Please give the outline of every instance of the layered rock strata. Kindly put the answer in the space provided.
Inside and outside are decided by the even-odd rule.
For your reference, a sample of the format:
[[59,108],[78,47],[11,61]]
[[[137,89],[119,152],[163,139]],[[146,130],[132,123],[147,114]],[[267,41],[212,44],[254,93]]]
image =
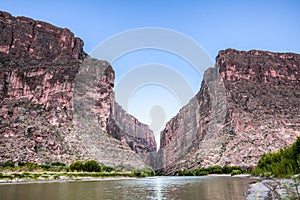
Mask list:
[[300,55],[291,53],[276,53],[253,50],[248,52],[229,49],[218,52],[215,68],[210,68],[205,72],[203,81],[199,93],[172,119],[167,124],[161,135],[161,148],[158,153],[157,168],[169,175],[181,170],[214,165],[231,165],[245,167],[251,167],[255,165],[262,154],[268,152],[276,151],[292,144],[300,132]]
[[[0,12],[0,104],[0,162],[12,160],[16,163],[21,162],[29,162],[46,163],[56,161],[69,163],[77,159],[94,159],[104,164],[116,166],[121,165],[131,167],[140,167],[150,163],[136,146],[140,146],[145,151],[151,151],[156,149],[153,133],[133,117],[127,114],[121,114],[125,121],[130,122],[127,127],[121,126],[121,122],[116,125],[121,131],[117,132],[109,132],[111,121],[117,121],[118,114],[112,112],[115,108],[113,91],[114,81],[114,72],[109,63],[91,58],[83,51],[83,42],[78,38],[74,37],[73,33],[67,29],[59,28],[44,22],[37,21],[24,17],[14,17],[7,13]],[[119,139],[119,132],[125,133],[132,136],[131,138]],[[135,137],[140,137],[146,132],[145,140],[141,141]],[[143,133],[135,127],[143,127]],[[133,140],[135,145],[130,145]]]

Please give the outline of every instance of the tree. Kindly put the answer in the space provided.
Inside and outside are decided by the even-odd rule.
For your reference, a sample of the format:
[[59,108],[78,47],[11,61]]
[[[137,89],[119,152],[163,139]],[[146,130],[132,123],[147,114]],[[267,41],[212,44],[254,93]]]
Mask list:
[[69,167],[71,171],[82,171],[83,169],[83,165],[82,161],[74,161]]
[[83,170],[89,172],[101,172],[101,167],[98,163],[97,161],[93,160],[89,160],[85,162],[83,166]]

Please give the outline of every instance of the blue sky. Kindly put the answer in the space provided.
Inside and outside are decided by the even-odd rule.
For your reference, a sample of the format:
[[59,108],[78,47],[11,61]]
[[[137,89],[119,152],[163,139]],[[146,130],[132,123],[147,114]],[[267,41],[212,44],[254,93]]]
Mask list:
[[[97,46],[113,36],[122,32],[138,28],[149,27],[158,27],[173,30],[186,36],[198,43],[213,61],[220,49],[235,48],[241,50],[247,50],[256,49],[281,52],[293,52],[300,53],[300,1],[284,0],[280,1],[276,0],[228,1],[205,1],[161,0],[143,1],[139,0],[83,1],[42,1],[0,0],[0,10],[9,12],[16,16],[27,16],[31,18],[48,22],[60,27],[66,27],[73,31],[75,35],[83,39],[85,43],[84,50],[90,54]],[[140,66],[151,63],[165,65],[167,70],[172,70],[183,77],[190,85],[194,94],[199,90],[202,74],[196,73],[189,63],[174,54],[153,49],[142,50],[130,52],[111,62],[116,72],[116,85],[127,74]],[[166,121],[176,114],[182,105],[167,85],[161,87],[158,83],[148,84],[133,91],[131,97],[128,101],[128,105],[125,109],[134,115],[143,122],[150,124],[152,120],[150,114],[151,108],[158,105],[165,111]]]
[[217,54],[218,50],[230,47],[240,49],[260,49],[274,51],[287,51],[300,52],[300,47],[298,38],[300,31],[299,21],[300,17],[300,3],[296,0],[270,0],[234,1],[230,0],[224,1],[202,1],[164,0],[142,1],[136,0],[86,1],[44,1],[0,0],[0,9],[6,11],[10,12],[14,15],[24,15],[36,19],[43,20],[61,27],[67,27],[80,37],[85,41],[85,51],[90,52],[99,43],[111,36],[125,30],[142,27],[162,27],[176,30],[185,34],[193,38],[205,48],[214,59]]

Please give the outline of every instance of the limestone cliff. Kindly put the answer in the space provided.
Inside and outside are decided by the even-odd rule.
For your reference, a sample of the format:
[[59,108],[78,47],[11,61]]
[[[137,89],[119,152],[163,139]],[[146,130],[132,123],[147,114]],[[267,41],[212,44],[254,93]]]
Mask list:
[[[59,28],[44,22],[37,21],[24,17],[14,17],[7,13],[0,12],[0,116],[0,163],[11,159],[15,162],[33,162],[44,163],[56,161],[68,163],[77,159],[95,159],[106,165],[121,165],[131,167],[139,167],[150,164],[147,157],[143,156],[141,152],[151,151],[156,149],[153,133],[144,125],[140,123],[133,117],[127,114],[122,114],[123,120],[131,122],[125,127],[118,123],[119,132],[109,132],[111,121],[118,121],[117,116],[113,110],[120,110],[119,105],[116,109],[113,92],[114,80],[114,72],[109,63],[91,58],[83,51],[83,42],[78,38],[74,37],[73,33],[67,29]],[[133,136],[129,139],[125,137],[125,142],[118,136],[120,132]],[[144,132],[146,135],[143,141],[136,139],[137,136],[141,138]],[[132,146],[130,140],[134,141]]]
[[300,55],[291,53],[276,53],[252,50],[247,52],[228,49],[219,52],[214,69],[210,68],[205,72],[200,91],[175,117],[168,122],[161,135],[161,148],[158,153],[157,169],[161,169],[167,174],[172,174],[177,171],[199,167],[206,167],[212,165],[230,165],[251,167],[256,164],[260,156],[264,153],[278,150],[291,144],[300,133]]

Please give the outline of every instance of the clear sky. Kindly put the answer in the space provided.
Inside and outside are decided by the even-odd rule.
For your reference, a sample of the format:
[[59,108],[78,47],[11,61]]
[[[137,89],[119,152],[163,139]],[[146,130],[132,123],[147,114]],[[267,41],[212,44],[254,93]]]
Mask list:
[[205,1],[199,0],[192,1],[186,0],[153,0],[149,1],[133,0],[100,0],[72,1],[68,0],[62,1],[43,1],[33,0],[29,1],[17,0],[0,0],[0,9],[6,11],[10,12],[14,15],[23,15],[48,22],[61,27],[67,27],[80,37],[85,41],[85,51],[90,52],[97,45],[109,37],[122,31],[143,27],[162,27],[176,30],[185,34],[193,38],[205,48],[214,59],[217,54],[218,50],[230,47],[240,49],[261,49],[275,51],[287,51],[300,52],[299,38],[300,28],[299,22],[300,16],[300,3],[296,0],[267,0],[235,1],[229,0],[223,1],[209,0]]
[[[294,0],[263,0],[239,1],[225,0],[221,1],[211,0],[204,1],[200,0],[191,1],[185,0],[144,0],[118,0],[54,1],[48,1],[0,0],[0,10],[9,12],[15,16],[27,16],[31,18],[48,22],[60,27],[67,27],[85,42],[84,50],[88,53],[92,53],[97,46],[113,36],[122,32],[138,28],[154,27],[172,30],[187,37],[196,42],[205,50],[213,62],[219,50],[229,48],[235,48],[241,50],[247,50],[256,49],[281,52],[293,52],[300,53],[300,1]],[[109,59],[116,73],[116,86],[129,74],[139,74],[140,77],[145,78],[138,70],[143,69],[147,66],[155,71],[159,65],[163,72],[174,72],[180,75],[184,80],[173,78],[162,73],[159,75],[171,81],[161,84],[158,79],[154,79],[152,84],[147,83],[138,85],[131,93],[125,109],[134,115],[144,123],[152,124],[154,120],[150,110],[154,108],[159,116],[161,121],[156,124],[163,124],[161,116],[165,116],[163,121],[165,122],[175,115],[186,102],[182,103],[170,83],[178,80],[177,85],[187,82],[192,90],[192,95],[187,95],[187,100],[199,91],[202,75],[198,72],[185,60],[169,52],[163,51],[158,49],[144,49],[130,52],[113,61]]]

